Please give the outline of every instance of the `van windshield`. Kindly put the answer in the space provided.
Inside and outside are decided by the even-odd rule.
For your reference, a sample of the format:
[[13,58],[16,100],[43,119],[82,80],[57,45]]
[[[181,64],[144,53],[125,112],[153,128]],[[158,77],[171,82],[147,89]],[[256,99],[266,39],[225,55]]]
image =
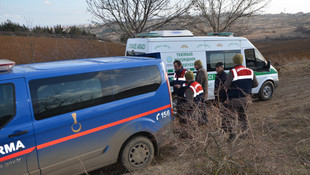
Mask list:
[[9,122],[15,114],[15,103],[14,92],[14,88],[13,84],[4,84],[0,85],[0,128],[1,128]]
[[246,66],[254,70],[255,71],[263,70],[265,67],[265,66],[267,63],[265,59],[259,51],[255,49],[246,49],[244,50],[245,54],[246,62]]

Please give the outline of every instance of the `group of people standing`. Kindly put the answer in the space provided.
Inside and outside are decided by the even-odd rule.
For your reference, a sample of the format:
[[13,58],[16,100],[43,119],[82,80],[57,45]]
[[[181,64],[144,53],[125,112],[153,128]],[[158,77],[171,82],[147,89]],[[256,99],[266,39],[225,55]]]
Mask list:
[[[236,137],[234,130],[234,122],[236,119],[235,114],[238,113],[238,122],[241,127],[240,128],[241,132],[246,132],[248,128],[248,121],[246,113],[248,104],[252,102],[250,95],[252,88],[259,86],[254,71],[242,65],[243,61],[243,57],[241,54],[237,54],[232,58],[234,66],[227,75],[224,69],[224,64],[221,62],[216,63],[216,71],[217,73],[215,78],[214,89],[215,102],[224,107],[221,111],[222,121],[222,130],[228,133],[230,141]],[[175,72],[173,81],[170,83],[174,90],[174,94],[178,96],[178,113],[182,115],[187,114],[186,112],[191,104],[204,104],[208,96],[208,75],[200,60],[197,60],[193,63],[197,72],[195,77],[193,72],[183,68],[182,63],[178,60],[174,60],[174,66]],[[183,107],[187,105],[187,109]]]

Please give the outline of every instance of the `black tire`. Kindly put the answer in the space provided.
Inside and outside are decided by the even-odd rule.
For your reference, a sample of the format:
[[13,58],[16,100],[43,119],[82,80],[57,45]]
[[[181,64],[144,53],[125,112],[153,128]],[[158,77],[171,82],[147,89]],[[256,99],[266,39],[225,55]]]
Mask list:
[[177,109],[178,105],[177,107],[178,103],[178,98],[175,94],[173,97],[172,95],[172,101],[173,105],[172,103],[173,107],[173,114],[174,116],[177,115]]
[[259,94],[259,98],[264,101],[269,100],[271,99],[274,91],[274,86],[272,82],[268,81],[264,82],[260,89]]
[[120,155],[120,160],[122,165],[129,171],[133,171],[144,168],[149,165],[152,161],[154,156],[154,146],[152,142],[148,138],[141,136],[137,136],[128,141],[124,147]]

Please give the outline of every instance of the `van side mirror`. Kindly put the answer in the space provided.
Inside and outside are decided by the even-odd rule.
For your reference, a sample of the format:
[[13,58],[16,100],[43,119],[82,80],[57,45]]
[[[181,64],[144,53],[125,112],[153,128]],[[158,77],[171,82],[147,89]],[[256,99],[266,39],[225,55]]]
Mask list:
[[266,69],[270,71],[271,61],[269,59],[267,62]]

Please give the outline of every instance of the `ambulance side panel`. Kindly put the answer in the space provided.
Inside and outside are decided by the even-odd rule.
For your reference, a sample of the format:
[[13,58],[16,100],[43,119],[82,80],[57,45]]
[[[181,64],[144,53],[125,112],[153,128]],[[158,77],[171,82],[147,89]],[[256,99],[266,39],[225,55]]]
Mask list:
[[[255,71],[256,67],[252,67],[248,64],[244,49],[253,49],[259,52],[251,42],[245,38],[240,37],[228,37],[216,39],[216,37],[212,37],[211,39],[207,37],[197,37],[197,40],[193,40],[193,38],[189,37],[175,37],[173,38],[146,38],[138,39],[140,38],[130,39],[130,43],[136,43],[135,46],[136,48],[139,43],[144,43],[146,49],[142,52],[149,53],[155,53],[160,52],[162,60],[165,64],[171,81],[174,71],[173,62],[177,59],[181,61],[184,67],[185,68],[192,71],[196,71],[194,68],[194,62],[199,59],[201,60],[208,73],[208,99],[214,99],[214,82],[216,74],[215,68],[215,64],[220,61],[224,63],[226,72],[233,68],[232,58],[235,53],[240,53],[244,56],[244,60],[243,65],[252,69],[253,69],[257,78],[259,83],[258,87],[252,89],[252,93],[256,94],[259,93],[260,88],[264,82],[268,81],[277,82],[273,84],[277,84],[278,80],[278,75],[276,70],[271,66],[271,70],[256,70]],[[126,46],[128,48],[130,44]],[[140,51],[136,49],[138,52]]]
[[237,53],[241,53],[241,41],[236,39],[229,40],[229,38],[226,40],[204,40],[205,44],[206,60],[204,66],[207,70],[208,74],[208,99],[214,99],[214,85],[216,74],[215,66],[217,62],[224,62],[225,72],[229,73],[227,72],[233,67],[233,63],[231,58]]
[[[232,40],[207,40],[187,41],[185,40],[181,42],[179,41],[171,41],[161,42],[163,41],[155,42],[157,41],[148,42],[151,48],[151,53],[157,52],[161,52],[161,58],[165,64],[171,78],[174,72],[173,62],[176,60],[181,60],[183,67],[194,72],[196,71],[194,67],[194,62],[197,60],[201,60],[204,66],[208,72],[208,99],[214,99],[214,82],[216,73],[215,69],[213,70],[208,70],[208,64],[215,67],[216,62],[223,61],[219,59],[215,60],[213,59],[209,64],[207,61],[207,56],[208,52],[215,52],[217,51],[223,53],[230,50],[237,50],[237,54],[241,52],[241,41],[236,39]],[[229,63],[230,69],[232,62],[230,59]]]
[[183,67],[189,70],[194,71],[195,71],[194,64],[195,60],[201,59],[204,65],[205,63],[205,54],[204,49],[205,51],[204,41],[185,41],[179,42],[173,41],[161,42],[163,41],[156,42],[158,41],[152,41],[151,43],[150,41],[151,52],[160,52],[162,61],[166,64],[167,71],[169,75],[173,75],[174,71],[173,62],[176,60],[180,60],[182,63]]

